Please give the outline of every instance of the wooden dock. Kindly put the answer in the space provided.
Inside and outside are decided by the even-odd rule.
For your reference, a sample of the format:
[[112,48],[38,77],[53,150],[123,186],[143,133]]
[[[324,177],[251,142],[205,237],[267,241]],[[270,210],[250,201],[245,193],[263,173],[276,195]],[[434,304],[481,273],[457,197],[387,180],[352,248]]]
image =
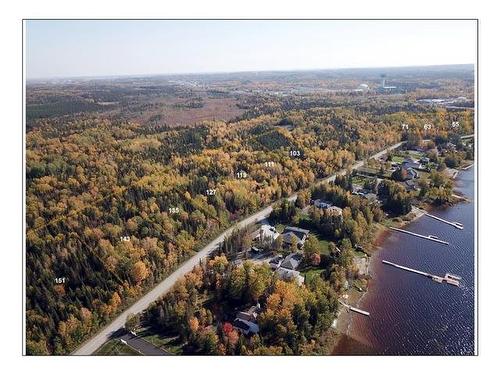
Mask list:
[[366,311],[360,309],[347,304],[340,300],[339,301],[341,305],[342,305],[351,311],[367,316],[370,316],[370,313]]
[[452,226],[458,229],[459,229],[463,230],[464,228],[463,224],[462,224],[458,222],[451,222],[436,216],[425,212],[425,215],[434,219]]
[[429,235],[427,236],[412,232],[402,229],[394,227],[388,227],[392,230],[411,235],[424,239],[433,241],[439,243],[447,245],[449,245],[449,242],[442,240],[441,240],[435,236]]
[[458,287],[460,284],[461,277],[459,276],[448,273],[446,273],[444,277],[439,276],[407,267],[388,261],[382,259],[382,263],[392,266],[396,268],[421,275],[431,279],[436,282],[449,284]]

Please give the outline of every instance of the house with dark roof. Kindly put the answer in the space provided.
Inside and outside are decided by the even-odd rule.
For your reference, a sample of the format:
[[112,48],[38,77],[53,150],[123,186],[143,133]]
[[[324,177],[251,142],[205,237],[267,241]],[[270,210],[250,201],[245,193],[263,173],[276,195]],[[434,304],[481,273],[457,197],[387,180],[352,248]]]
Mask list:
[[297,253],[292,253],[287,256],[282,262],[280,268],[284,268],[292,270],[296,270],[300,264],[303,258],[301,254]]
[[417,190],[417,186],[414,180],[408,180],[404,182],[405,189],[408,191],[410,191]]
[[415,178],[419,178],[419,175],[417,171],[412,167],[408,164],[403,163],[400,168],[406,171],[406,176],[407,174],[406,180],[415,179]]
[[426,157],[422,157],[420,160],[420,162],[422,165],[426,165],[430,163],[430,158]]
[[301,228],[288,226],[284,230],[282,234],[283,242],[284,245],[288,245],[288,246],[292,245],[295,237],[295,243],[296,241],[298,247],[302,247],[304,244],[308,236],[310,231]]
[[233,327],[237,330],[245,335],[254,334],[258,333],[259,332],[259,328],[258,324],[238,318],[236,318],[233,323]]
[[401,164],[403,168],[407,169],[411,168],[414,169],[424,169],[424,168],[421,163],[411,158],[406,158]]
[[277,255],[276,257],[272,258],[269,262],[270,268],[274,270],[275,270],[280,267],[282,262],[283,262],[283,256],[281,255]]
[[234,328],[246,335],[258,333],[259,331],[259,325],[257,324],[257,320],[258,314],[262,311],[261,307],[259,303],[255,304],[257,305],[252,306],[246,310],[240,311],[237,314],[235,319],[233,323]]

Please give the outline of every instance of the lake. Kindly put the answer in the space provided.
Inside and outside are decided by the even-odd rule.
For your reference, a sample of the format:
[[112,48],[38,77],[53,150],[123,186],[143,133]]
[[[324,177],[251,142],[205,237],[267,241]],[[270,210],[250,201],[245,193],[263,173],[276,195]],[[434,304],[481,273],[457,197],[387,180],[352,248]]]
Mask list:
[[[369,347],[371,354],[410,355],[474,355],[475,322],[474,318],[475,304],[474,202],[474,167],[468,170],[460,172],[456,180],[456,189],[472,201],[441,209],[435,209],[430,213],[451,221],[458,221],[464,225],[464,229],[460,230],[431,218],[424,216],[405,226],[406,230],[426,235],[431,234],[451,243],[449,246],[397,232],[388,232],[379,252],[372,256],[371,269],[373,279],[370,283],[368,292],[359,303],[359,307],[370,312],[370,317],[353,314],[348,334],[353,338],[340,352],[352,354],[366,354]],[[448,272],[462,277],[460,287],[437,283],[428,278],[392,267],[382,263],[383,259],[436,275],[443,276]]]

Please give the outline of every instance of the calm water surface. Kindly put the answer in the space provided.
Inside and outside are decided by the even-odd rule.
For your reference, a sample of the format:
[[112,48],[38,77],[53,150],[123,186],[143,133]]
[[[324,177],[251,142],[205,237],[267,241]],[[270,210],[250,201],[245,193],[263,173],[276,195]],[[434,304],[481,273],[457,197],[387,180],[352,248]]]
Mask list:
[[[474,168],[460,172],[456,181],[456,189],[472,201],[468,203],[460,203],[452,207],[431,211],[434,215],[464,224],[464,229],[460,230],[425,216],[409,224],[405,229],[425,235],[432,234],[451,243],[448,246],[400,233],[390,232],[382,245],[382,249],[373,256],[371,265],[373,278],[368,292],[360,302],[359,307],[370,312],[370,318],[353,313],[349,334],[365,348],[370,346],[374,353],[382,354],[425,355],[474,355],[474,202]],[[446,273],[459,274],[462,278],[460,287],[437,283],[425,277],[388,266],[381,263],[383,259],[423,271],[442,276]],[[350,354],[356,354],[356,345],[349,347]]]

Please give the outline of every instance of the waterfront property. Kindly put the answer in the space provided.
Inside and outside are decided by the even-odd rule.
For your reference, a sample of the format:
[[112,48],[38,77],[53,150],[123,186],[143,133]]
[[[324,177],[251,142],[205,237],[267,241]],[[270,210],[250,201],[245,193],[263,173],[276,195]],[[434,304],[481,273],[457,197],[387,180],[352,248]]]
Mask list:
[[462,277],[448,273],[446,273],[444,277],[439,276],[435,275],[408,267],[384,260],[382,260],[382,263],[392,266],[399,269],[418,274],[430,278],[434,281],[440,283],[446,283],[455,286],[460,286],[460,282],[461,278]]

